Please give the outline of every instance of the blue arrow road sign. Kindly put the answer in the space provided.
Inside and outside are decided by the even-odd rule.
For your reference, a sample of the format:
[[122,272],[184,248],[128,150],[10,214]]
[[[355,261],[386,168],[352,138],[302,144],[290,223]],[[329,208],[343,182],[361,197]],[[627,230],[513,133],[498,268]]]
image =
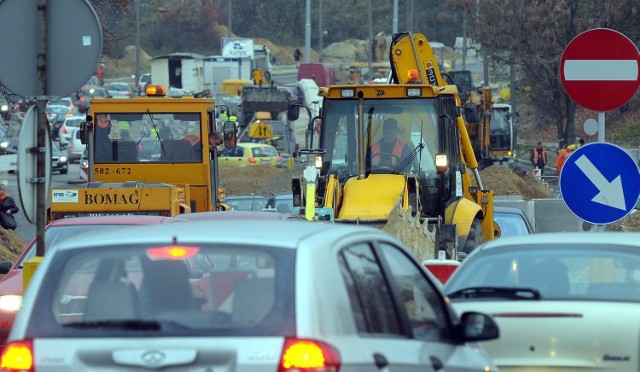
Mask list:
[[561,194],[567,207],[578,217],[593,224],[607,224],[615,222],[623,218],[630,213],[637,203],[640,196],[640,173],[636,164],[632,157],[620,147],[607,143],[593,143],[581,147],[570,154],[562,168],[559,181]]

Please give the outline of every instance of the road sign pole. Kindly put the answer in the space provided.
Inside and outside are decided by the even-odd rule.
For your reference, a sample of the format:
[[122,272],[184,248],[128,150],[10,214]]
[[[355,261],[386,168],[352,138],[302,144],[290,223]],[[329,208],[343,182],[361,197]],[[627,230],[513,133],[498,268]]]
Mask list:
[[47,0],[38,0],[38,14],[40,27],[39,37],[37,65],[38,83],[38,98],[36,111],[37,123],[36,142],[37,160],[36,183],[37,181],[36,196],[36,256],[44,256],[45,246],[45,207],[46,202],[45,177],[46,162],[45,155],[46,151],[39,151],[45,149],[46,127],[46,114],[45,112],[46,102],[40,98],[45,96],[47,91],[46,84],[47,48],[46,49],[47,33]]
[[598,142],[605,142],[605,112],[598,112]]

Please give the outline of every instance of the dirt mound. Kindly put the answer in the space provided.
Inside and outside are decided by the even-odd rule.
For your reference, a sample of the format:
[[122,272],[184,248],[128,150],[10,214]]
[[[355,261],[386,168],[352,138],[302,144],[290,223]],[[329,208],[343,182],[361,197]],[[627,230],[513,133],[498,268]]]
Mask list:
[[516,167],[513,170],[507,167],[495,165],[486,168],[480,171],[480,176],[485,188],[494,190],[494,195],[521,195],[523,199],[527,200],[539,198],[553,198],[553,191],[547,187],[539,180],[531,175],[522,168]]
[[26,242],[21,238],[12,230],[7,230],[0,228],[0,261],[8,260],[14,262],[26,246]]
[[635,211],[621,220],[617,222],[610,224],[606,225],[605,231],[617,231],[636,232],[640,232],[640,212]]

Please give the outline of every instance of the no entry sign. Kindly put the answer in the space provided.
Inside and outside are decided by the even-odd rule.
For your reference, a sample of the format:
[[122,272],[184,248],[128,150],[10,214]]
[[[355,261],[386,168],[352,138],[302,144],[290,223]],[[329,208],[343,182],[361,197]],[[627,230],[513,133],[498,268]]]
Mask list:
[[568,95],[578,104],[588,109],[602,112],[612,110],[625,104],[635,95],[639,85],[639,67],[640,55],[634,43],[621,33],[608,29],[592,29],[577,36],[566,47],[561,58],[560,73],[563,85]]

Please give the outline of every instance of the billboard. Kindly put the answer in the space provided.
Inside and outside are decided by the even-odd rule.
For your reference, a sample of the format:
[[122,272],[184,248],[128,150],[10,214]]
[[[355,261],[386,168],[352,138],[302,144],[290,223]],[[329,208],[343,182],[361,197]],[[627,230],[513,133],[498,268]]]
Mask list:
[[222,38],[222,53],[221,53],[223,57],[242,58],[254,58],[254,48],[253,39],[227,38]]

